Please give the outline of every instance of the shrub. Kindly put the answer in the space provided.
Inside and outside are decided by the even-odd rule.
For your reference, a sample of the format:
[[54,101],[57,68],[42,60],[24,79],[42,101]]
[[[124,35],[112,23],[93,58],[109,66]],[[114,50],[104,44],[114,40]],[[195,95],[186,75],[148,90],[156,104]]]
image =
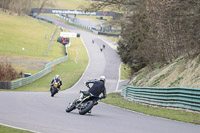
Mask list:
[[16,79],[18,75],[16,71],[12,66],[10,63],[3,63],[1,64],[0,65],[0,81],[10,81]]

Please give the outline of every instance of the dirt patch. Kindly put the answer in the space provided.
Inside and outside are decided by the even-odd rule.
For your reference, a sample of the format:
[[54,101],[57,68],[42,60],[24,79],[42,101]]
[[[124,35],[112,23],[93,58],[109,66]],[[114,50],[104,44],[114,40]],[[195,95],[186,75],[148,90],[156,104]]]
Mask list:
[[21,72],[21,71],[29,73],[35,73],[43,69],[44,69],[45,65],[49,62],[50,62],[50,60],[41,58],[26,57],[18,56],[8,55],[0,54],[0,63],[11,63],[11,65],[17,70],[15,71]]

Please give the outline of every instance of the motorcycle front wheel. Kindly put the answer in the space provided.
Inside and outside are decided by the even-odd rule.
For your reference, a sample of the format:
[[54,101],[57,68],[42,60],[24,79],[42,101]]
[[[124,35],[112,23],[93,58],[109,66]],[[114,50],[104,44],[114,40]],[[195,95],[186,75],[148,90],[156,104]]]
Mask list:
[[52,88],[51,92],[51,96],[54,97],[55,94],[58,93],[58,92],[57,88]]
[[84,115],[93,108],[94,102],[93,100],[90,100],[88,101],[84,103],[83,102],[83,106],[80,110],[79,113],[80,115]]
[[71,105],[70,103],[66,110],[66,112],[70,112],[75,109],[75,104],[72,103]]

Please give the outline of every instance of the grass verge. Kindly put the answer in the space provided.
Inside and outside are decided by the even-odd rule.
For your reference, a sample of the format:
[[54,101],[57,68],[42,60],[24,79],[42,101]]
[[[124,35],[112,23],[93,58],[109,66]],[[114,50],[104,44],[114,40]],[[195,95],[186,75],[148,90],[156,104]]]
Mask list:
[[[108,37],[110,36],[104,36],[111,40],[117,43],[118,41],[119,43],[119,37],[112,36]],[[115,34],[115,33],[114,32],[114,34]],[[120,34],[120,33],[119,32],[119,34]]]
[[0,53],[3,54],[19,56],[26,57],[35,57],[49,59],[53,60],[62,57],[64,54],[63,50],[63,46],[58,43],[57,41],[57,37],[59,34],[59,28],[58,28],[56,36],[54,37],[54,41],[52,46],[47,56],[46,52],[49,46],[51,37],[56,28],[54,25],[25,16],[14,16],[8,15],[2,12],[0,12],[0,19],[1,17],[0,26],[1,24],[0,31]]
[[[14,90],[12,91],[33,91],[48,92],[49,90],[50,83],[53,78],[56,74],[59,74],[62,80],[63,84],[61,88],[62,88],[62,90],[69,88],[75,84],[81,76],[85,70],[88,64],[88,56],[85,48],[80,38],[72,38],[71,41],[71,45],[68,49],[68,52],[69,56],[68,61],[65,62],[58,65],[54,67],[54,71],[50,73],[38,80],[32,83]],[[76,63],[75,61],[76,58]]]
[[120,107],[134,111],[150,115],[155,116],[161,117],[174,120],[185,122],[189,123],[200,124],[200,113],[194,112],[187,112],[183,110],[178,110],[170,109],[159,107],[153,107],[148,105],[144,105],[137,103],[126,100],[122,97],[120,93],[110,93],[112,94],[108,94],[108,96],[106,99],[102,100],[102,102],[116,106]]
[[32,133],[32,132],[24,130],[17,129],[5,126],[1,125],[0,126],[0,133]]
[[121,78],[120,76],[121,80],[125,80],[130,78],[131,76],[131,70],[127,65],[123,64],[122,63],[120,70],[121,68]]
[[67,9],[76,10],[80,10],[82,6],[86,6],[89,5],[89,2],[85,0],[58,0],[54,2],[56,10],[57,9]]

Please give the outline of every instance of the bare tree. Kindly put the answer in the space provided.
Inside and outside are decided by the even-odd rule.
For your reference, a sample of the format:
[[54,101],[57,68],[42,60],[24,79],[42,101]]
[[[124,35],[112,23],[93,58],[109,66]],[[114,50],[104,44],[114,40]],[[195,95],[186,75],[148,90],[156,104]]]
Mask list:
[[38,11],[38,15],[41,13],[41,9],[43,9],[45,5],[48,0],[43,0],[39,10]]
[[0,81],[10,81],[16,79],[18,75],[14,68],[10,65],[12,64],[6,63],[2,64],[1,62],[0,67]]
[[137,71],[146,65],[151,65],[155,63],[169,63],[171,62],[180,56],[185,56],[192,57],[200,54],[200,11],[200,0],[135,0],[95,0],[97,3],[92,3],[89,9],[98,10],[107,6],[117,7],[123,14],[123,18],[117,22],[121,24],[122,29],[121,34],[122,38],[119,42],[119,46],[118,48],[119,54],[123,62],[129,64],[133,71]]
[[19,15],[24,14],[29,14],[32,8],[36,8],[36,7],[40,8],[39,12],[37,13],[39,14],[41,9],[44,8],[45,5],[47,4],[52,5],[52,1],[54,0],[0,0],[0,8],[4,9],[4,11],[8,10],[18,13]]

